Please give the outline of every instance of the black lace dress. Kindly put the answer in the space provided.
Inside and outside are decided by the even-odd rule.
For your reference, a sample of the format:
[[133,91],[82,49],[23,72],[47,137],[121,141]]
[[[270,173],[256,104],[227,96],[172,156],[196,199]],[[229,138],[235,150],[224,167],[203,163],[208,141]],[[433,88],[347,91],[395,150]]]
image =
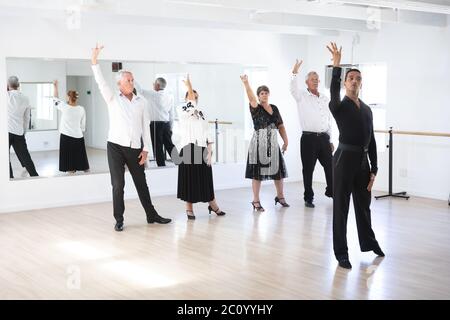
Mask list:
[[279,180],[287,177],[287,172],[286,167],[277,138],[278,130],[279,126],[283,124],[282,118],[278,109],[275,105],[271,105],[273,113],[269,114],[259,103],[256,109],[250,106],[250,110],[252,117],[255,131],[250,142],[245,177],[249,179],[262,180]]

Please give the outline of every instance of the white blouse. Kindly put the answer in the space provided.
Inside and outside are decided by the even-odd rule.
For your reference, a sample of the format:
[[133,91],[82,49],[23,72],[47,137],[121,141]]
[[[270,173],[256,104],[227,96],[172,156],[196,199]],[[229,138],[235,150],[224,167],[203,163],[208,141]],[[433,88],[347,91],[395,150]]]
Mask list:
[[186,105],[182,107],[180,114],[179,121],[181,141],[181,145],[184,146],[192,143],[202,147],[206,147],[208,143],[213,143],[213,139],[211,135],[206,117],[202,111],[196,106],[195,102],[189,100]]
[[61,122],[59,128],[59,133],[75,138],[82,138],[85,130],[86,124],[86,116],[85,109],[81,106],[70,106],[64,101],[58,98],[54,98],[56,108],[61,111]]

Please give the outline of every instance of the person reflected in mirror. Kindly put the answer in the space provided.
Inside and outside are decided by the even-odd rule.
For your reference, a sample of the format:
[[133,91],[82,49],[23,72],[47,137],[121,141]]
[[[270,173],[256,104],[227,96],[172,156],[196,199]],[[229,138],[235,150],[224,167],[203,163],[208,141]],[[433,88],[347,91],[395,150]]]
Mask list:
[[[288,145],[288,139],[281,115],[277,107],[269,103],[270,89],[265,85],[258,87],[256,97],[251,87],[247,75],[240,76],[249,100],[249,106],[255,130],[251,139],[248,154],[245,177],[252,180],[253,198],[252,205],[254,210],[260,212],[265,211],[260,202],[260,194],[261,182],[267,180],[273,180],[276,188],[277,194],[274,200],[275,204],[279,203],[284,207],[290,207],[285,198],[283,188],[283,179],[287,177],[287,171],[283,156],[287,149]],[[281,151],[278,142],[278,131],[284,141]]]
[[92,51],[91,62],[95,80],[106,103],[109,115],[109,127],[107,147],[107,155],[111,178],[113,201],[113,211],[116,222],[115,231],[123,231],[124,225],[124,213],[125,209],[124,198],[125,174],[125,165],[128,167],[149,224],[156,223],[166,224],[171,222],[171,219],[161,217],[157,212],[152,203],[146,179],[144,163],[146,162],[150,146],[149,113],[146,106],[147,102],[144,97],[134,95],[134,78],[131,72],[122,70],[117,73],[117,88],[113,90],[106,82],[97,60],[103,46],[98,45]]
[[69,90],[67,93],[67,101],[59,99],[58,82],[56,79],[53,84],[54,86],[54,96],[53,98],[55,107],[61,112],[61,119],[59,128],[60,136],[59,165],[59,171],[73,174],[77,171],[89,172],[89,164],[85,146],[85,142],[83,134],[86,129],[86,113],[84,108],[77,103],[79,95],[77,91]]
[[332,198],[332,154],[334,150],[334,146],[331,141],[332,123],[332,116],[328,108],[329,98],[318,90],[320,81],[318,73],[314,71],[308,72],[305,79],[306,89],[303,89],[298,72],[304,60],[296,60],[292,72],[290,87],[290,91],[296,102],[299,119],[301,125],[302,131],[300,142],[300,148],[304,189],[304,199],[306,207],[311,208],[316,207],[313,203],[314,193],[312,186],[313,174],[317,159],[323,167],[327,183],[325,194],[328,197]]
[[163,77],[158,77],[153,84],[153,89],[149,90],[142,89],[136,81],[136,88],[138,93],[144,96],[147,101],[150,114],[150,129],[153,153],[158,167],[166,166],[165,159],[165,151],[172,157],[172,152],[178,153],[172,141],[172,132],[175,116],[174,96],[166,91],[167,82]]
[[[25,137],[25,134],[30,125],[31,109],[28,97],[26,97],[23,93],[19,91],[20,83],[17,76],[10,76],[7,81],[7,93],[8,115],[9,150],[12,146],[22,166],[25,167],[31,177],[38,176],[35,166],[29,153]],[[9,163],[10,179],[14,178],[11,162],[10,160]]]
[[214,191],[212,167],[212,145],[214,140],[210,134],[207,118],[204,113],[198,106],[198,93],[192,87],[191,80],[189,74],[184,82],[187,88],[186,99],[187,104],[182,109],[180,113],[180,132],[182,149],[180,151],[178,167],[178,180],[177,197],[186,202],[186,210],[187,218],[191,220],[195,220],[195,215],[193,209],[193,203],[204,202],[208,202],[208,213],[215,212],[217,216],[222,216],[226,213],[220,209],[216,201]]
[[337,123],[339,131],[339,144],[333,158],[333,244],[335,256],[340,267],[347,269],[352,269],[348,254],[347,239],[347,223],[350,200],[350,196],[352,196],[356,220],[360,248],[362,252],[372,251],[381,258],[385,256],[376,239],[371,222],[371,212],[370,208],[372,187],[378,170],[377,163],[377,148],[373,128],[373,115],[371,109],[358,97],[362,86],[362,76],[360,70],[352,68],[347,71],[344,77],[345,97],[341,100],[341,81],[342,67],[340,66],[342,53],[342,47],[338,48],[336,44],[332,42],[327,48],[332,56],[333,66],[330,90],[330,99],[329,108]]

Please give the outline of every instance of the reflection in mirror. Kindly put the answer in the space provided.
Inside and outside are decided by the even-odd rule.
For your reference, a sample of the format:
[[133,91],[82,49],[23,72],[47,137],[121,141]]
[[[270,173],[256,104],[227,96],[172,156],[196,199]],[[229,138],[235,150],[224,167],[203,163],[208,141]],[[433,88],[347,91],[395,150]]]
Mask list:
[[27,127],[28,131],[58,130],[58,118],[57,111],[53,106],[53,84],[44,82],[40,83],[26,82],[20,82],[20,90],[29,100],[31,108],[30,117],[30,121]]
[[[235,64],[181,63],[165,62],[119,62],[102,60],[100,66],[107,82],[110,87],[116,88],[117,69],[113,67],[121,64],[122,69],[132,72],[136,83],[136,94],[144,96],[148,102],[148,107],[153,125],[149,125],[153,138],[152,149],[149,154],[149,160],[145,166],[149,169],[174,167],[169,153],[170,143],[164,143],[163,132],[167,132],[178,152],[182,148],[178,122],[179,111],[185,103],[186,88],[183,81],[188,73],[195,79],[195,89],[199,96],[199,105],[209,121],[210,134],[215,140],[213,159],[216,163],[246,163],[248,146],[253,130],[253,125],[248,109],[248,104],[239,76],[246,73],[255,85],[265,84],[267,80],[267,69],[263,67],[253,67]],[[107,107],[95,82],[89,60],[57,59],[7,58],[7,76],[17,76],[20,80],[20,92],[29,99],[30,115],[26,129],[26,144],[31,158],[39,175],[47,177],[74,174],[86,174],[85,170],[78,169],[76,173],[60,171],[61,139],[63,134],[79,139],[80,135],[74,135],[66,130],[67,119],[63,110],[55,104],[53,82],[57,80],[59,98],[64,105],[70,105],[67,96],[68,91],[74,91],[78,93],[76,104],[84,110],[84,127],[80,122],[78,126],[82,132],[90,173],[108,173],[106,150],[109,123]],[[17,157],[14,145],[10,150],[11,167],[15,179],[22,179],[31,175],[24,165],[23,157]],[[171,109],[166,118],[158,108]],[[162,129],[159,121],[168,122],[167,129]],[[165,103],[158,102],[157,98],[163,95]],[[74,114],[76,108],[68,108]],[[161,89],[165,80],[165,88]]]

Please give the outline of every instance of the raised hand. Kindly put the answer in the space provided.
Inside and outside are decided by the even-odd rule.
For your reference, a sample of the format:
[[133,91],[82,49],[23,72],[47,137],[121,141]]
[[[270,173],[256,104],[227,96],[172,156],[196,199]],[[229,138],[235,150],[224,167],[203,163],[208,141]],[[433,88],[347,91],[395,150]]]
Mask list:
[[54,80],[53,82],[54,90],[53,96],[57,98],[58,98],[59,94],[58,89],[58,80]]
[[333,66],[336,67],[337,67],[340,65],[342,53],[342,46],[338,49],[336,43],[332,42],[329,44],[331,45],[327,45],[327,49],[329,50],[332,55]]
[[183,82],[186,86],[188,89],[193,87],[192,86],[192,85],[189,74],[187,74],[186,80],[183,80]]
[[187,100],[194,101],[196,100],[194,91],[193,90],[192,85],[189,74],[187,74],[186,80],[183,80],[183,81],[187,88],[188,92]]
[[242,81],[244,84],[247,83],[248,83],[248,76],[246,75],[241,75],[240,77]]
[[300,60],[300,62],[297,58],[296,60],[296,64],[295,62],[292,73],[294,74],[298,74],[298,72],[303,62],[303,60]]
[[92,49],[92,54],[91,61],[92,65],[96,65],[97,64],[97,60],[98,56],[99,55],[101,51],[104,47],[102,44],[100,47],[98,43],[97,43],[95,48]]

